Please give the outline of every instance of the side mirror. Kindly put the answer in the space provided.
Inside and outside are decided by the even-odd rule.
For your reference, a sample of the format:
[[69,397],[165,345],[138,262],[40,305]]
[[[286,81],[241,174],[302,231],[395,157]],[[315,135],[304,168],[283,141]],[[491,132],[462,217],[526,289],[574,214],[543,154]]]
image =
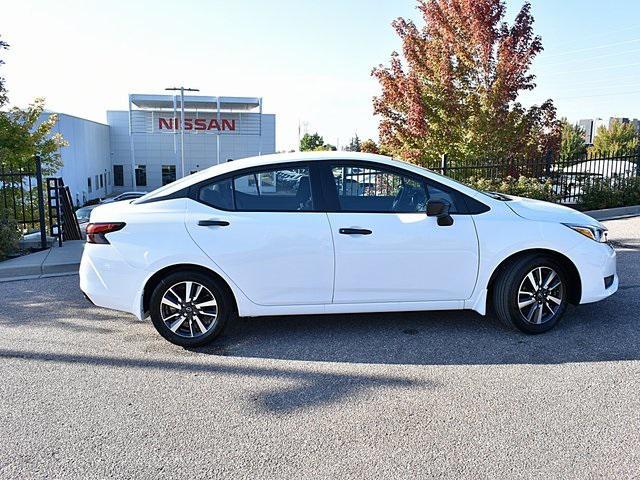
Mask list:
[[437,222],[439,226],[451,226],[453,223],[453,219],[449,213],[450,209],[450,203],[444,200],[429,200],[427,203],[426,210],[427,216],[433,217],[437,217]]

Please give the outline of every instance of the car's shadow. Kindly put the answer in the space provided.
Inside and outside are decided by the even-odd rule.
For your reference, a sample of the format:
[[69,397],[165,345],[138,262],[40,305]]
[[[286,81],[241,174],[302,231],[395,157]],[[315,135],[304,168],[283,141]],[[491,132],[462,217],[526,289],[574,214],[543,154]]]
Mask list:
[[360,363],[405,364],[427,365],[432,364],[509,364],[518,363],[547,364],[640,359],[640,273],[640,251],[624,250],[618,253],[621,270],[620,290],[615,296],[598,303],[570,308],[562,322],[553,330],[543,335],[531,336],[507,329],[491,316],[483,317],[470,311],[456,312],[422,312],[378,314],[295,316],[238,319],[228,326],[221,337],[209,346],[195,349],[199,352],[218,355],[295,360]]

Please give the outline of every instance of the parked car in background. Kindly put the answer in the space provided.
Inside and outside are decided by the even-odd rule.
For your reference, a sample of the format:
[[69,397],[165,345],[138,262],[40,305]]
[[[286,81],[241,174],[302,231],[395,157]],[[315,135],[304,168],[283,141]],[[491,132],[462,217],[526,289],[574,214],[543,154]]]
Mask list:
[[81,224],[89,222],[91,212],[98,206],[96,205],[92,205],[88,206],[85,206],[78,209],[75,213],[79,224]]
[[111,198],[105,198],[100,204],[116,202],[135,199],[139,198],[148,193],[143,191],[132,191],[128,192],[125,192]]
[[503,323],[527,333],[542,333],[556,326],[569,304],[597,302],[617,292],[616,251],[607,243],[606,228],[594,219],[569,208],[540,201],[478,191],[423,168],[383,156],[349,152],[316,152],[262,156],[221,164],[173,182],[133,202],[98,206],[92,213],[80,268],[80,288],[95,305],[129,312],[142,319],[149,315],[158,333],[171,342],[187,347],[210,343],[232,317],[245,316],[467,309],[485,314],[490,303]]

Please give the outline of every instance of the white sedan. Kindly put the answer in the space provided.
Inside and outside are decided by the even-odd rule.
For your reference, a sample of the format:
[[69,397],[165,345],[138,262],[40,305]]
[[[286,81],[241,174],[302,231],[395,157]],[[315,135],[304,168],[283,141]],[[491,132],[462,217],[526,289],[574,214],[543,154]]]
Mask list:
[[468,309],[484,315],[490,303],[503,323],[527,333],[542,333],[557,324],[569,303],[582,304],[602,300],[617,291],[616,252],[607,242],[605,226],[580,212],[550,203],[477,191],[426,169],[383,156],[344,152],[322,152],[262,156],[221,164],[169,184],[127,204],[98,206],[92,213],[80,269],[80,288],[95,305],[133,313],[139,320],[149,316],[160,335],[179,346],[198,346],[212,341],[235,315],[250,316]]

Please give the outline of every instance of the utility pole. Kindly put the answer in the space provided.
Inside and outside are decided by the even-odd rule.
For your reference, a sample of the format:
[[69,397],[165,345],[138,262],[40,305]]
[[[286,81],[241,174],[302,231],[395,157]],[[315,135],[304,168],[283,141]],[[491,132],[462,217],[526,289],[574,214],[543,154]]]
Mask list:
[[185,176],[185,170],[184,147],[184,92],[198,92],[200,89],[188,88],[183,86],[179,87],[169,87],[164,90],[171,91],[180,91],[180,95],[181,101],[180,105],[181,109],[180,134],[181,132],[181,178]]

